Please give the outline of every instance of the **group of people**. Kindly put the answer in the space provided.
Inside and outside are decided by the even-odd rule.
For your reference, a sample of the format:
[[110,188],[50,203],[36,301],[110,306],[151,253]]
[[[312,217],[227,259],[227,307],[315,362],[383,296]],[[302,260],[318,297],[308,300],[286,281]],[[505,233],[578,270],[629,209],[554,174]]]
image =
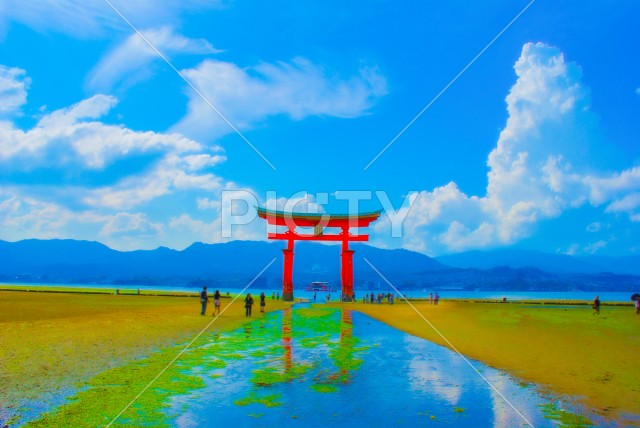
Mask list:
[[[201,309],[201,314],[203,317],[206,313],[207,306],[209,301],[209,297],[206,285],[200,293]],[[254,300],[250,293],[248,293],[244,300],[245,304],[245,316],[250,317],[252,313],[252,307],[254,303]],[[213,316],[220,315],[220,303],[221,295],[219,291],[220,290],[216,290],[213,296],[214,302],[214,307]],[[265,312],[266,302],[266,296],[264,292],[262,292],[259,297],[260,301],[260,312]],[[279,300],[279,292],[277,297]]]
[[[247,295],[244,300],[245,304],[245,315],[246,317],[250,317],[252,313],[252,307],[254,303],[254,301],[250,293],[247,293]],[[260,307],[260,312],[265,312],[266,302],[266,296],[264,292],[262,292],[259,297],[260,301],[259,303]],[[279,295],[278,298],[279,300]]]
[[375,303],[380,304],[384,301],[389,304],[394,304],[395,296],[391,293],[385,293],[387,294],[382,293],[374,294],[372,291],[370,294],[366,294],[363,298],[363,303]]
[[[206,285],[200,293],[201,307],[201,315],[204,316],[206,312],[207,305],[209,301],[209,297],[208,295],[207,288]],[[213,316],[220,315],[220,303],[221,295],[219,291],[220,290],[216,290],[213,297],[214,301],[214,307]]]
[[435,294],[431,293],[429,295],[429,300],[430,304],[438,305],[440,297],[437,291]]

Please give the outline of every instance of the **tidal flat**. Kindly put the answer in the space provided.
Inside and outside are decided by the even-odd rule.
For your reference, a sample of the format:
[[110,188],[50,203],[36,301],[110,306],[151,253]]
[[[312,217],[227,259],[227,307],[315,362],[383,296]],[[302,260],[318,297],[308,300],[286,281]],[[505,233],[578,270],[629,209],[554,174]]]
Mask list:
[[[33,293],[0,291],[1,349],[0,422],[14,426],[106,425],[189,341],[211,321],[211,305],[205,318],[200,316],[198,298],[96,295],[76,293]],[[373,384],[361,383],[361,375],[385,382],[387,373],[402,378],[410,367],[391,361],[397,372],[375,367],[370,359],[384,343],[410,343],[412,348],[421,349],[410,337],[419,337],[448,346],[408,303],[374,305],[358,303],[319,305],[301,308],[279,301],[267,299],[267,314],[260,314],[256,305],[252,320],[246,318],[241,300],[235,302],[149,391],[118,424],[131,422],[142,414],[149,423],[170,426],[183,426],[191,408],[214,393],[217,403],[223,395],[245,417],[275,423],[296,398],[276,388],[294,384],[322,397],[353,393],[355,386],[369,390]],[[516,385],[568,396],[588,410],[591,419],[556,406],[555,400],[536,402],[540,411],[531,413],[549,419],[569,421],[563,425],[587,425],[595,417],[601,422],[638,422],[638,367],[635,357],[640,349],[639,321],[627,307],[603,307],[599,318],[586,306],[511,304],[489,304],[445,301],[436,307],[422,302],[413,305],[465,355],[488,365],[487,372],[496,368],[514,377]],[[456,392],[461,398],[444,413],[432,409],[416,410],[414,416],[455,423],[479,417],[471,404],[459,405],[471,392]],[[411,335],[399,342],[386,342],[361,326],[368,323],[358,312],[384,322],[373,330],[382,332],[390,325]],[[468,378],[430,378],[430,371],[423,371],[417,378],[444,383],[444,410],[461,384],[470,383]],[[356,323],[328,311],[353,311]],[[419,364],[436,365],[444,357],[432,356]],[[414,362],[433,351],[420,351],[411,358]],[[303,409],[295,420],[304,420]]]

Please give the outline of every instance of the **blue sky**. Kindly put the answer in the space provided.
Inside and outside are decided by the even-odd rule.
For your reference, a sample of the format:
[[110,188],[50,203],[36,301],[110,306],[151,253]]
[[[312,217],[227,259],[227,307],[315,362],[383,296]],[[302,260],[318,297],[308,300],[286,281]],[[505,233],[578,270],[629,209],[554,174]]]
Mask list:
[[[111,3],[265,156],[274,170],[177,75],[105,1],[43,0],[0,5],[0,240],[66,238],[96,240],[121,250],[166,246],[181,249],[196,241],[219,242],[231,239],[265,239],[265,227],[259,220],[232,228],[232,237],[222,236],[222,218],[233,196],[251,194],[258,204],[281,207],[290,197],[300,201],[297,210],[347,211],[347,201],[336,198],[335,191],[374,191],[359,207],[364,211],[384,207],[375,192],[384,192],[397,213],[390,218],[384,215],[370,232],[373,245],[416,250],[432,256],[473,249],[516,247],[571,254],[638,255],[640,230],[640,58],[640,4],[633,2],[535,1],[368,169],[363,168],[529,3],[512,1],[460,2],[335,2],[115,1]],[[391,222],[402,223],[402,233],[392,233]]]

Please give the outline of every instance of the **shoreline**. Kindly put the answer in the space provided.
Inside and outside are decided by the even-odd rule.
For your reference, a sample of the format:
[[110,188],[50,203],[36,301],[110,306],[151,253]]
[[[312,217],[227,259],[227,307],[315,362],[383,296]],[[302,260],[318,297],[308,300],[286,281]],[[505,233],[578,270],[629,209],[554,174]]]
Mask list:
[[[200,293],[199,288],[192,291],[176,291],[157,289],[140,289],[139,295],[136,288],[120,288],[116,287],[110,288],[95,287],[80,285],[76,287],[49,285],[32,285],[23,284],[17,285],[5,283],[0,283],[0,291],[19,291],[35,293],[56,293],[137,296],[168,297],[199,297]],[[584,299],[564,299],[552,298],[530,299],[511,299],[504,301],[495,298],[471,297],[442,297],[440,302],[483,303],[509,304],[553,305],[566,306],[590,306],[593,301]],[[600,306],[624,306],[633,307],[633,301],[613,300],[611,301],[602,301]],[[420,303],[429,303],[429,297],[409,297],[405,296],[409,302]],[[223,299],[231,298],[236,295],[236,288],[220,293]],[[307,297],[297,297],[292,303],[300,303],[304,302],[318,304],[324,302],[313,302]],[[344,304],[356,303],[375,306],[379,304],[363,303],[359,300],[355,302],[349,302]],[[270,293],[275,290],[267,290],[267,300],[272,302]],[[397,297],[396,302],[400,303],[403,299]],[[334,300],[329,304],[342,303]],[[121,290],[117,295],[116,290]],[[210,290],[208,294],[214,294]],[[382,306],[388,304],[383,302]]]

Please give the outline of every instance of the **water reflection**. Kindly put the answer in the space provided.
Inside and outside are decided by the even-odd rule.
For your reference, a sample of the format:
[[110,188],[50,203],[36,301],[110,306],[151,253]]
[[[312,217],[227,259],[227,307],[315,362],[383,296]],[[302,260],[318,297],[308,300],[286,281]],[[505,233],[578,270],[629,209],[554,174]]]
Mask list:
[[[280,315],[265,319],[265,330],[260,333],[261,351],[227,366],[223,371],[225,377],[252,366],[252,380],[230,397],[223,397],[211,391],[202,395],[202,399],[219,408],[239,426],[256,424],[256,418],[263,427],[283,424],[301,426],[325,426],[328,422],[337,426],[352,426],[355,417],[359,424],[375,426],[398,425],[423,425],[428,421],[455,425],[514,426],[524,424],[519,416],[473,372],[460,357],[447,349],[394,329],[357,312],[326,308],[299,307],[285,309]],[[538,426],[552,426],[544,417],[539,406],[547,402],[531,388],[524,388],[506,374],[474,362],[500,391],[511,399],[524,414]],[[197,418],[193,404],[186,407],[190,422],[196,418],[198,426],[209,426],[206,418]],[[277,347],[269,346],[269,329],[280,334],[272,343],[280,343]],[[251,347],[258,346],[254,338]]]
[[292,322],[292,307],[287,307],[283,309],[282,322],[282,341],[284,354],[283,359],[283,365],[286,372],[290,371],[293,365],[292,344],[292,328],[291,330]]

